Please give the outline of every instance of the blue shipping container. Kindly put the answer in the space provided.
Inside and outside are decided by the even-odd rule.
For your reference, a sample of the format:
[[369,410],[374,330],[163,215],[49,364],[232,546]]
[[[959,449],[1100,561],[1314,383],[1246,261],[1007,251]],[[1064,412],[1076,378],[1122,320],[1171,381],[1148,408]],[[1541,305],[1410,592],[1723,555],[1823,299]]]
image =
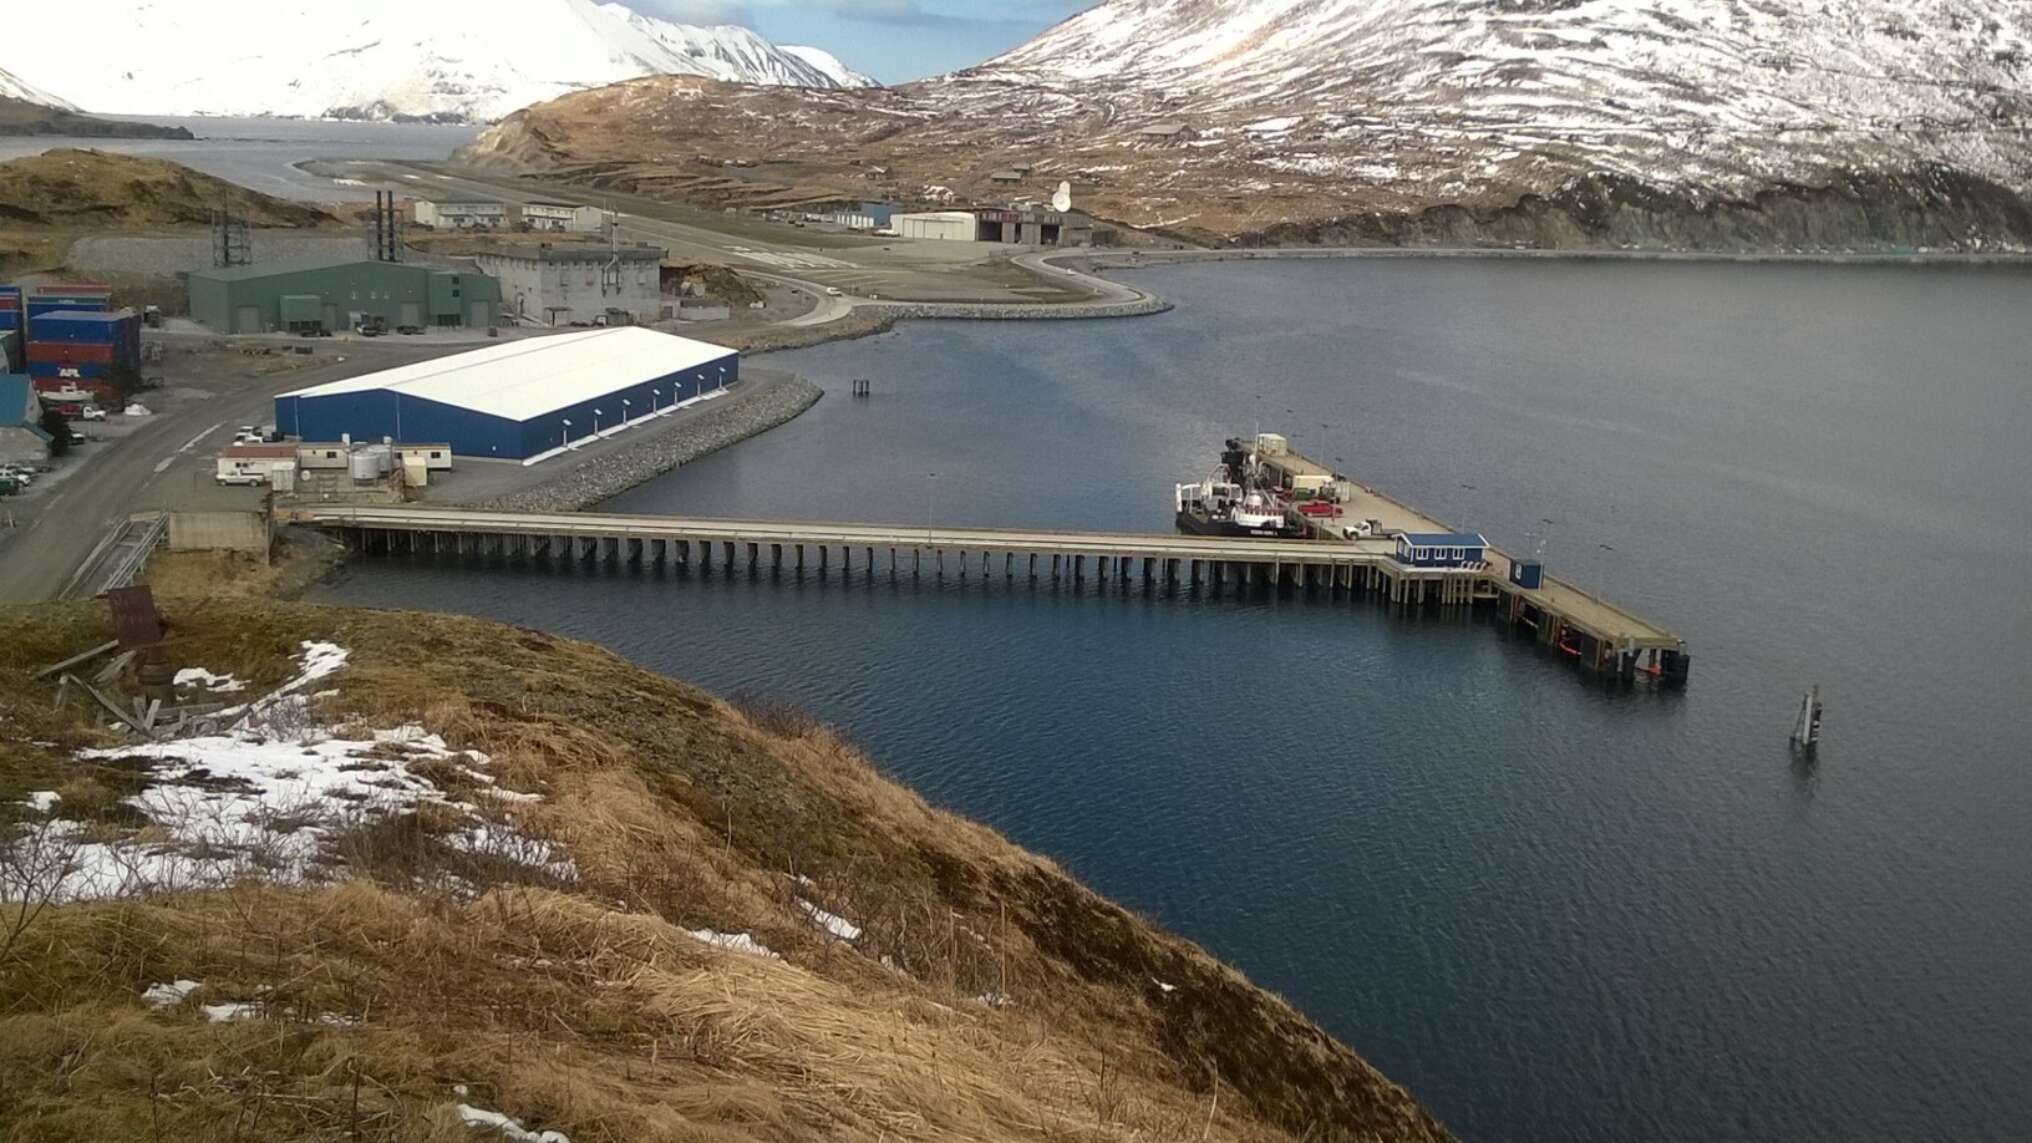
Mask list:
[[30,336],[37,341],[58,341],[100,344],[118,344],[130,338],[139,329],[139,317],[132,309],[108,312],[56,311],[30,316]]

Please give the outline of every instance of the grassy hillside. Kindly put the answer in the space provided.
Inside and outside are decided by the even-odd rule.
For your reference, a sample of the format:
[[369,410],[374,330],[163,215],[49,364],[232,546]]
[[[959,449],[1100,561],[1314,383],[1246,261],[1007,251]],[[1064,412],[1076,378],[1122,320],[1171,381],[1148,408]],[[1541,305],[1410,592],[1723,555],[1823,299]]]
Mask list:
[[[340,767],[370,786],[304,801],[198,843],[163,807],[236,798],[246,782],[221,758],[171,774],[162,759],[74,757],[115,740],[31,671],[109,637],[103,604],[0,611],[0,804],[15,837],[0,870],[16,904],[0,910],[0,1137],[40,1139],[466,1139],[492,1113],[583,1143],[611,1140],[1430,1140],[1446,1134],[1409,1096],[1288,1006],[1201,951],[1092,893],[1051,863],[882,779],[846,738],[785,707],[722,701],[585,645],[471,619],[217,599],[170,603],[172,664],[236,677],[238,702],[268,694],[328,643],[350,656],[334,671],[231,738],[241,748],[301,754],[307,784],[336,736],[368,743]],[[235,869],[231,882],[145,880],[24,909],[66,868],[124,853],[138,871],[180,850],[186,869]],[[360,789],[401,784],[436,792],[405,808],[377,813]],[[429,749],[373,735],[406,723],[443,736]]]
[[227,207],[256,227],[322,227],[339,221],[322,209],[249,190],[169,161],[90,150],[58,149],[0,164],[0,226],[138,227],[209,224],[215,211]]
[[140,138],[189,140],[195,138],[187,128],[167,127],[146,123],[105,119],[7,97],[0,97],[0,136],[38,135],[89,138]]

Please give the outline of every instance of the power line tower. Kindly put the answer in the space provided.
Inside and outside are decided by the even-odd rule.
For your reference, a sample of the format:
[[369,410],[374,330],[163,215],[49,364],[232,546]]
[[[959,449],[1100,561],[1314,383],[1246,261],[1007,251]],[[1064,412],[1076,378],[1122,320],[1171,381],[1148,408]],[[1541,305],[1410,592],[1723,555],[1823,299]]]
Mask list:
[[213,259],[215,268],[226,268],[252,264],[251,236],[247,219],[243,216],[236,218],[227,207],[212,211]]

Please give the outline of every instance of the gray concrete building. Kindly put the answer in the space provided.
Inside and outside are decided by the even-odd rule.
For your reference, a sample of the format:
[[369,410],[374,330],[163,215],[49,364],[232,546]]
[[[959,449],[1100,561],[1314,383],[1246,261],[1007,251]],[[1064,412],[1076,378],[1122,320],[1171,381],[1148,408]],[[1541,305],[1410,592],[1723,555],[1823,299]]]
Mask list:
[[1089,216],[1079,211],[1058,211],[1035,206],[1023,206],[1009,209],[984,209],[974,212],[978,222],[977,237],[978,241],[1052,247],[1084,247],[1103,242]]
[[610,310],[618,310],[641,322],[656,321],[661,317],[660,264],[666,251],[649,245],[616,247],[587,243],[498,248],[472,256],[477,267],[500,282],[503,312],[546,326],[596,323],[607,318]]

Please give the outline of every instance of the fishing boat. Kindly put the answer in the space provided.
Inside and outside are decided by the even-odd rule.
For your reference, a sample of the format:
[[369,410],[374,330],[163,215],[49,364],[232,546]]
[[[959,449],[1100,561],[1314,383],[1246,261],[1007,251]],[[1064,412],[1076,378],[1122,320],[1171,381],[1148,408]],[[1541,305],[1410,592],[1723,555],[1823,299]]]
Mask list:
[[1197,535],[1283,538],[1293,534],[1282,506],[1263,491],[1245,488],[1228,477],[1224,467],[1204,481],[1175,485],[1176,524],[1182,530]]
[[1796,750],[1810,752],[1816,749],[1821,736],[1822,716],[1822,705],[1818,692],[1818,686],[1809,689],[1804,696],[1791,738],[1791,745]]

